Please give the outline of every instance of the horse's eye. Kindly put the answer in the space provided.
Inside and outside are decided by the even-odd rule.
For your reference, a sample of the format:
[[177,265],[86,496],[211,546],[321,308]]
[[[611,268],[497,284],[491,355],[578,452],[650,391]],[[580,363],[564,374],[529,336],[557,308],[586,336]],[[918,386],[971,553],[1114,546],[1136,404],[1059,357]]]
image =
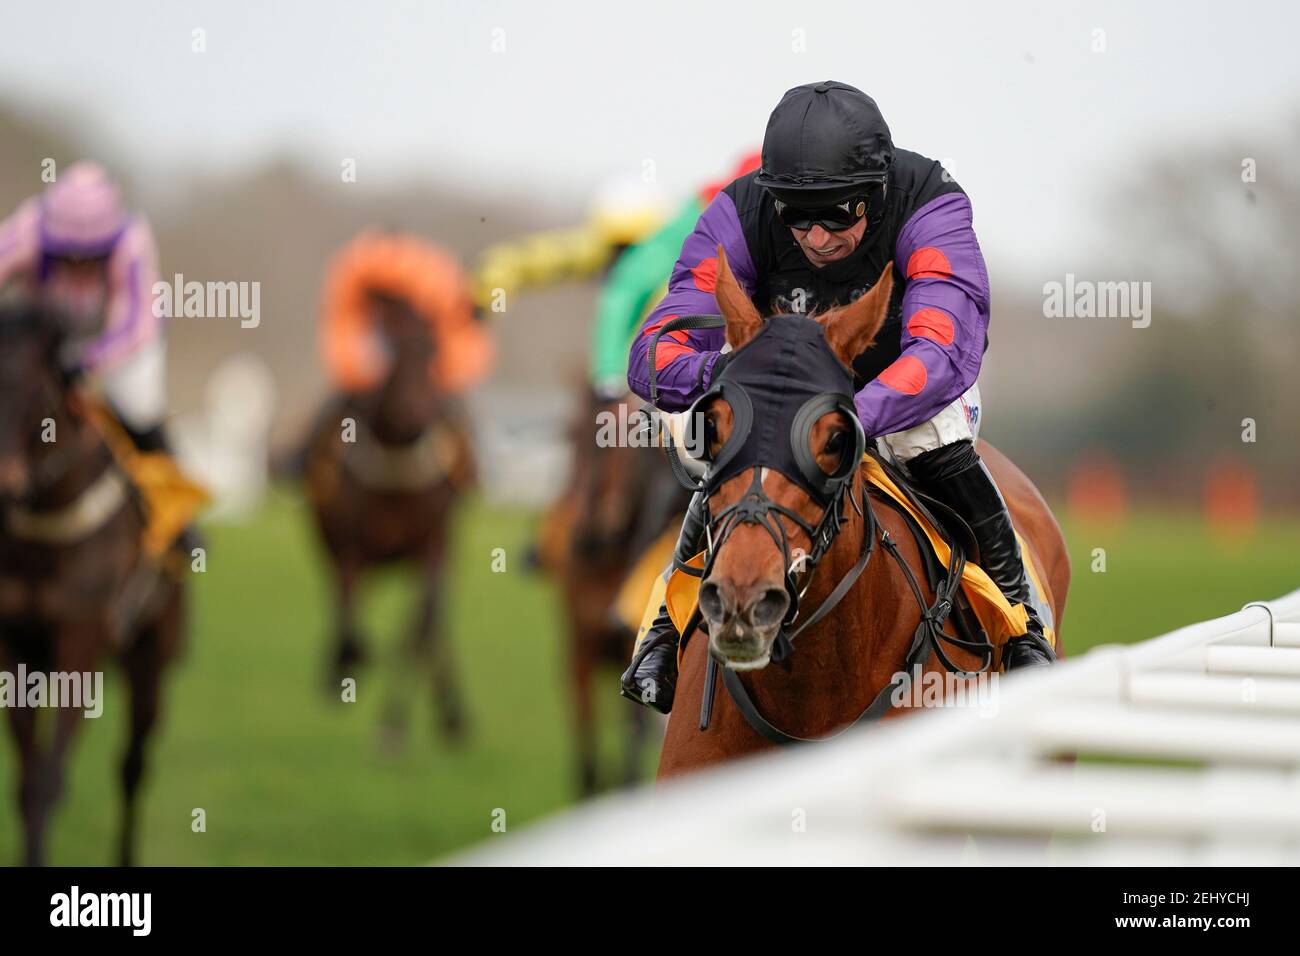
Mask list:
[[704,451],[707,456],[711,457],[719,442],[717,423],[712,416],[706,416],[704,427]]
[[843,431],[838,430],[831,433],[826,442],[824,449],[824,453],[831,454],[842,454],[845,449],[846,435]]

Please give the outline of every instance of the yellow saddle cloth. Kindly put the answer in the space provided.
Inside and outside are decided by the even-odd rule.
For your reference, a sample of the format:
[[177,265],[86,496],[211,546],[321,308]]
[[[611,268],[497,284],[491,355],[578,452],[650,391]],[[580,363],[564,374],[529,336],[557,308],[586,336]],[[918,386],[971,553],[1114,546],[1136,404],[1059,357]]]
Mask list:
[[90,419],[103,438],[117,462],[143,499],[147,523],[142,535],[143,548],[148,555],[157,558],[165,554],[197,513],[211,498],[204,487],[186,476],[171,456],[163,452],[143,452],[138,450],[112,412],[101,401],[86,401],[85,408]]
[[[679,632],[684,629],[695,609],[700,578],[672,568],[671,556],[678,531],[670,529],[647,550],[625,582],[615,606],[616,613],[629,628],[637,627],[637,643],[644,637],[661,606],[665,605]],[[1010,603],[985,571],[971,561],[964,565],[961,587],[978,621],[996,648],[1000,649],[1009,638],[1025,635],[1028,615],[1024,605]],[[924,531],[939,563],[946,566],[950,556],[950,549],[934,526],[918,512],[875,460],[868,456],[863,459],[865,479],[908,511]],[[1035,596],[1045,595],[1042,572],[1017,531]],[[686,563],[698,569],[703,567],[704,557],[702,552]],[[1059,644],[1052,628],[1045,625],[1045,634],[1059,651]],[[1052,620],[1049,608],[1038,607],[1040,619],[1047,622]]]

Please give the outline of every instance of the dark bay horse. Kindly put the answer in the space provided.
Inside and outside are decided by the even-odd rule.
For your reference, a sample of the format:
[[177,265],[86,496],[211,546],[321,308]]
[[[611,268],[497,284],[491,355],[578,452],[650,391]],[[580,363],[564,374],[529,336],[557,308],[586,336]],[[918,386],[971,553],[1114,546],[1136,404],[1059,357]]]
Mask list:
[[[602,420],[627,420],[632,399],[606,400],[584,385],[568,435],[572,453],[571,477],[562,496],[551,506],[543,523],[541,551],[542,566],[560,585],[568,626],[568,661],[573,699],[580,793],[587,797],[602,788],[592,683],[602,667],[624,668],[636,636],[614,616],[613,606],[627,575],[643,552],[674,519],[679,520],[687,500],[657,449],[627,441],[598,443]],[[642,750],[647,734],[649,715],[644,707],[626,707],[627,723],[621,782],[629,785],[641,779]]]
[[[842,599],[799,636],[797,649],[779,664],[768,663],[790,603],[785,561],[777,534],[760,523],[738,522],[716,549],[711,569],[700,590],[700,604],[709,634],[696,633],[686,647],[659,770],[661,779],[774,746],[749,723],[728,694],[718,690],[708,730],[700,731],[700,709],[709,654],[731,668],[762,717],[789,736],[822,738],[856,721],[901,672],[922,614],[901,562],[906,562],[920,581],[927,603],[935,599],[923,573],[919,551],[900,514],[869,499],[860,466],[845,472],[845,495],[831,506],[843,508],[837,532],[813,570],[800,601],[805,617],[820,608],[837,584],[853,573],[874,540],[874,552]],[[1027,547],[1045,573],[1045,595],[1059,627],[1069,581],[1068,559],[1061,531],[1032,483],[1006,458],[981,441],[980,452],[1000,486]],[[829,350],[846,366],[872,343],[886,315],[892,283],[891,264],[874,288],[852,305],[804,321],[821,323]],[[805,489],[777,471],[750,467],[724,481],[709,498],[710,513],[717,515],[751,495],[756,476],[769,499],[814,529],[826,513]],[[759,333],[765,322],[739,287],[721,255],[716,295],[726,322],[727,340],[737,353]],[[830,475],[849,447],[854,425],[843,408],[830,408],[813,421],[805,439],[810,460]],[[729,440],[737,418],[724,396],[703,409],[710,449],[715,452]],[[770,513],[783,527],[791,549],[814,554],[811,538],[799,523],[776,510]],[[963,669],[977,670],[982,662],[974,652],[948,649],[949,657]],[[892,539],[901,563],[879,545],[885,532]],[[925,672],[945,670],[931,653],[922,666]],[[884,714],[890,718],[904,712],[900,707]]]
[[445,393],[429,373],[437,345],[427,321],[403,298],[375,291],[369,298],[372,318],[392,360],[377,387],[332,399],[308,440],[305,461],[306,488],[336,581],[335,642],[331,663],[331,690],[337,694],[344,678],[355,678],[366,651],[357,620],[358,585],[367,570],[397,562],[416,568],[420,592],[398,684],[386,703],[383,729],[393,743],[404,734],[410,699],[408,681],[425,674],[430,681],[441,727],[448,740],[462,739],[465,719],[457,672],[439,623],[450,516],[458,497],[474,483],[476,467],[463,411],[454,397]]
[[[130,692],[128,745],[121,764],[123,800],[117,860],[124,865],[132,863],[139,787],[145,771],[146,745],[159,715],[162,673],[177,651],[183,629],[184,591],[177,568],[163,571],[145,557],[140,536],[146,523],[143,509],[101,435],[88,418],[78,393],[70,388],[55,365],[60,339],[50,318],[34,310],[7,307],[0,312],[0,584],[0,669],[12,674],[20,664],[30,673],[69,675],[94,673],[110,655],[120,659]],[[83,709],[62,706],[52,712],[14,706],[8,716],[21,761],[18,795],[25,836],[24,860],[30,865],[43,862],[46,827],[62,789],[64,761],[85,718]],[[40,733],[48,719],[53,721],[52,734]],[[118,707],[110,698],[105,714]]]

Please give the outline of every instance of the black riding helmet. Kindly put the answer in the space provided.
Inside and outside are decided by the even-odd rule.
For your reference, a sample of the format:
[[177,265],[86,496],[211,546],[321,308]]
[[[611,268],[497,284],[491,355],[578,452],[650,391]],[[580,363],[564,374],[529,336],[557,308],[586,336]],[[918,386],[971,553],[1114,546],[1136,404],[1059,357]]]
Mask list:
[[766,188],[779,203],[805,208],[823,207],[879,193],[895,157],[890,131],[874,99],[854,87],[832,80],[796,87],[787,91],[769,118],[762,149],[762,166],[754,182]]

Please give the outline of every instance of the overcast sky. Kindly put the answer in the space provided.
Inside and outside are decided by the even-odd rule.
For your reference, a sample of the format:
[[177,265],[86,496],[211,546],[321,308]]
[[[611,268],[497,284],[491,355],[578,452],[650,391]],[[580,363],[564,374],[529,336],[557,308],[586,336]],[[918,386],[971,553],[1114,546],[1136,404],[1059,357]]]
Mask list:
[[[289,150],[324,175],[337,176],[342,157],[355,157],[362,182],[381,183],[414,172],[484,190],[524,191],[578,209],[594,183],[612,174],[637,175],[645,159],[654,159],[662,188],[675,195],[728,166],[742,148],[760,141],[768,112],[789,86],[828,77],[850,82],[877,97],[898,144],[944,160],[974,200],[977,228],[987,249],[1034,259],[1091,242],[1089,212],[1114,170],[1131,170],[1153,147],[1272,138],[1271,129],[1300,112],[1297,4],[1278,2],[1201,3],[873,2],[818,3],[657,0],[636,3],[491,0],[484,2],[236,2],[6,0],[0,8],[0,95],[28,111],[88,118],[91,133],[144,176],[165,178],[177,168],[247,166]],[[206,53],[191,52],[193,29],[205,30]]]

